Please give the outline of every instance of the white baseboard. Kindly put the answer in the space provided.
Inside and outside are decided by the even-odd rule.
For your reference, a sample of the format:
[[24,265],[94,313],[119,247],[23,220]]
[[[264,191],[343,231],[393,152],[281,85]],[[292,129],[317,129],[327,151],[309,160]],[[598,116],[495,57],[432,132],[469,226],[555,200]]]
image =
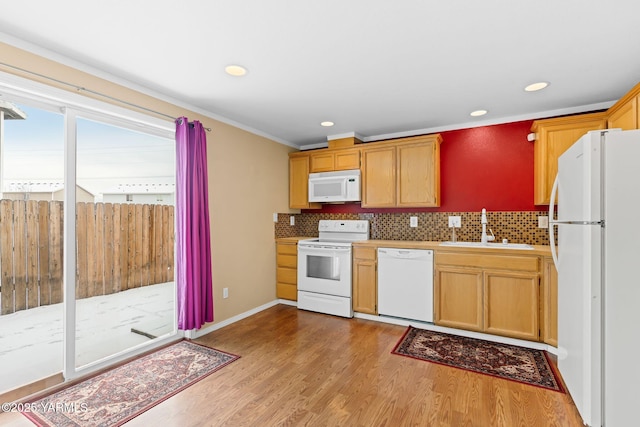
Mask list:
[[476,332],[453,328],[438,326],[431,323],[403,319],[384,316],[379,316],[361,313],[354,313],[354,317],[369,320],[403,326],[413,326],[422,329],[445,333],[472,338],[505,344],[518,346],[547,351],[557,356],[557,348],[544,343],[536,342]]
[[185,336],[190,339],[198,338],[216,330],[217,330],[241,320],[272,307],[280,303],[285,303],[284,300],[274,300],[270,302],[245,312],[237,315],[225,320],[220,322],[198,330],[191,330],[185,332]]
[[[423,329],[490,341],[495,342],[547,351],[557,356],[557,348],[544,343],[523,340],[482,333],[458,329],[439,326],[430,323],[383,316],[379,316],[355,312],[353,317],[367,320],[404,326],[414,326]],[[297,307],[297,302],[283,299],[277,299],[268,303],[202,329],[198,330],[185,331],[186,338],[192,339],[197,338],[241,320],[279,304],[287,305]]]

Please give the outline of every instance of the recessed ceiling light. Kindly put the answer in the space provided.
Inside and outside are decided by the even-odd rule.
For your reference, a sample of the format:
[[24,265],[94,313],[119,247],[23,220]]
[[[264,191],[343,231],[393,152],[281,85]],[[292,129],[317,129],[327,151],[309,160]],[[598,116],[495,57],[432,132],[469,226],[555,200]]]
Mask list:
[[538,82],[529,85],[525,87],[524,91],[530,92],[537,91],[545,88],[550,84],[547,82]]
[[322,125],[320,126],[329,127],[334,126],[334,122],[328,121],[324,121],[320,123]]
[[238,77],[239,76],[244,76],[247,72],[247,71],[244,67],[237,65],[229,65],[225,67],[225,72],[230,75]]
[[487,114],[488,111],[486,110],[477,110],[470,113],[470,115],[474,117],[481,116]]

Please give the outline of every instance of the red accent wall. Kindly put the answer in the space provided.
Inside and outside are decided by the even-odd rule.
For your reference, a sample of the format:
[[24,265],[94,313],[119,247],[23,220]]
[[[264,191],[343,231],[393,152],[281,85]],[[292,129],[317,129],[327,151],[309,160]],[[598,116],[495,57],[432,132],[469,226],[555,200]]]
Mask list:
[[544,209],[533,204],[533,143],[526,140],[532,123],[532,120],[442,132],[441,157],[441,206],[436,208],[366,209],[355,203],[324,205],[322,209],[303,210],[303,212],[342,213],[354,213],[371,212],[375,213],[412,212],[457,212],[480,211],[483,207],[490,211],[527,211]]

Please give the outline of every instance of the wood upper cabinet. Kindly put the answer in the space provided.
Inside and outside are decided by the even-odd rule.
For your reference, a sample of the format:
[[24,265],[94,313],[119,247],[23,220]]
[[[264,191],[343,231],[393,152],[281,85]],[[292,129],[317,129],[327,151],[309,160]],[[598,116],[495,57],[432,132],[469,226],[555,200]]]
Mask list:
[[531,129],[536,135],[534,147],[534,205],[545,205],[549,204],[552,186],[557,172],[557,163],[559,156],[588,131],[605,129],[607,125],[607,112],[602,112],[534,121]]
[[440,205],[440,138],[431,138],[427,140],[414,143],[398,145],[397,150],[398,177],[397,182],[397,207],[435,207]]
[[435,307],[435,323],[439,325],[537,341],[539,337],[539,257],[533,256],[483,254],[476,252],[454,252],[436,251],[434,294]]
[[368,148],[363,150],[362,156],[362,201],[361,203],[362,207],[396,207],[396,147],[392,146],[383,146],[385,147]]
[[276,242],[276,294],[277,298],[292,300],[297,300],[297,242]]
[[382,208],[387,207],[435,207],[440,205],[440,148],[441,138],[439,134],[398,139],[379,143],[373,143],[369,146],[364,147],[362,153],[362,206]]
[[377,314],[377,255],[375,247],[363,247],[353,246],[353,298],[352,302],[354,311],[369,314]]
[[310,159],[307,153],[296,152],[289,155],[289,207],[293,209],[301,209],[320,208],[320,204],[316,203],[309,203],[308,198],[308,185],[309,165]]
[[540,309],[541,313],[541,338],[543,342],[557,347],[558,343],[558,274],[552,259],[546,256],[543,260],[543,267],[541,289],[541,305]]
[[638,129],[638,97],[636,96],[620,106],[610,113],[607,120],[607,128],[619,128],[623,130],[631,130]]
[[358,169],[360,168],[360,148],[356,148],[354,149],[320,150],[310,153],[310,173]]
[[640,83],[639,83],[607,111],[607,128],[619,128],[623,130],[632,130],[640,128],[640,112],[639,108],[640,96]]

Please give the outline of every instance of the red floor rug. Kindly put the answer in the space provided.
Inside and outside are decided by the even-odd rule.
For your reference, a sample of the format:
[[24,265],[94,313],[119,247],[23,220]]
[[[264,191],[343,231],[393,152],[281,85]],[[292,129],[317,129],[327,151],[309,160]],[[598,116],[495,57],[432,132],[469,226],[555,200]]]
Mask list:
[[85,427],[119,426],[239,358],[240,357],[184,340],[142,357],[42,398],[24,403],[23,414],[37,425],[57,427],[78,426]]
[[391,353],[427,361],[519,382],[561,392],[565,392],[550,361],[546,352],[527,348],[431,331],[419,329],[410,326]]

